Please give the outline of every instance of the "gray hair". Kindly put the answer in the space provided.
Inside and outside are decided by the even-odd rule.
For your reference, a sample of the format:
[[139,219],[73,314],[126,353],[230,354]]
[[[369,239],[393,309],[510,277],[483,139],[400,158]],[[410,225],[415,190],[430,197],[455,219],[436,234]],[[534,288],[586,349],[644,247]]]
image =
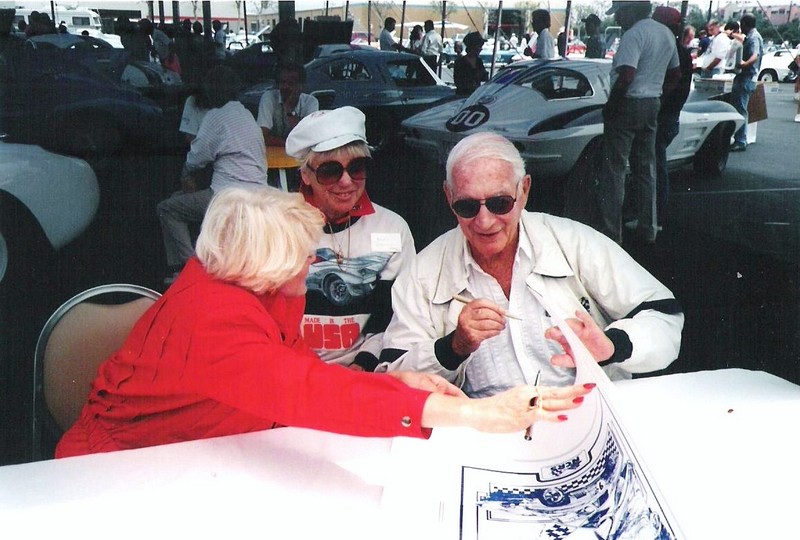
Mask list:
[[446,184],[449,188],[453,189],[453,172],[456,167],[463,167],[473,162],[489,159],[503,161],[511,165],[517,183],[526,175],[525,164],[516,147],[506,138],[498,134],[490,132],[481,132],[469,136],[463,139],[451,150],[446,163]]

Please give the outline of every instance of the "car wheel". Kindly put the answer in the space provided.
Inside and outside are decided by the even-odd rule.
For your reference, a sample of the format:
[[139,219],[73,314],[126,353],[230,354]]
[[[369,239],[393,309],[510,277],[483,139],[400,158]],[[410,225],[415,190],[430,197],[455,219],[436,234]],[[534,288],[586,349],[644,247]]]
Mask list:
[[564,184],[564,216],[595,227],[599,221],[599,211],[596,198],[596,187],[603,156],[603,141],[601,137],[597,137],[589,142],[566,178]]
[[766,69],[760,73],[758,79],[764,82],[778,82],[778,76],[776,71],[771,69]]
[[727,122],[715,126],[693,159],[693,167],[695,172],[700,175],[717,177],[722,174],[726,168],[730,150],[730,140],[733,133],[734,124]]
[[331,274],[324,279],[323,292],[325,296],[330,302],[336,306],[343,306],[348,304],[352,297],[343,279],[335,274]]

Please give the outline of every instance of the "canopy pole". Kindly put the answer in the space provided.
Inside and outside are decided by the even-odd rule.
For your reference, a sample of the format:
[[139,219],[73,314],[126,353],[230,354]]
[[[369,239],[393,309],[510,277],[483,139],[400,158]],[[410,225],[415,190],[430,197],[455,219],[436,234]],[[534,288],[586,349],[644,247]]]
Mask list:
[[572,0],[567,0],[566,7],[565,15],[564,32],[564,37],[563,44],[559,44],[559,56],[564,57],[567,55],[570,31],[571,8]]
[[[445,30],[446,4],[446,0],[442,1],[441,24],[441,32],[442,42],[445,38]],[[441,61],[441,56],[440,54],[437,63],[437,69],[438,75],[440,78],[442,74]]]
[[401,18],[400,31],[399,42],[402,47],[403,40],[404,30],[404,25],[406,10],[406,0],[402,2]]
[[496,61],[497,51],[499,44],[499,35],[500,29],[502,22],[502,11],[503,1],[499,0],[497,22],[494,37],[494,43],[493,48],[491,68],[489,76],[490,80],[494,75],[496,67]]

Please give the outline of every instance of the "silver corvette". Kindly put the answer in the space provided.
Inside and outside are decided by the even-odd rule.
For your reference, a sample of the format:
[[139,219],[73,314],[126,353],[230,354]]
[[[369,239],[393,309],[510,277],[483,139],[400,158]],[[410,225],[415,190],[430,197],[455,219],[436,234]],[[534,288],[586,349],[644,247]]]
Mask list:
[[[481,131],[497,132],[512,141],[519,150],[533,179],[559,181],[597,169],[602,148],[603,125],[602,108],[608,98],[610,61],[559,59],[520,61],[505,67],[466,99],[437,106],[410,117],[402,123],[407,143],[443,163],[452,147],[463,137]],[[668,148],[668,160],[671,168],[692,163],[698,174],[707,176],[720,175],[726,167],[731,135],[744,122],[742,117],[730,104],[691,94],[681,113],[679,134]]]

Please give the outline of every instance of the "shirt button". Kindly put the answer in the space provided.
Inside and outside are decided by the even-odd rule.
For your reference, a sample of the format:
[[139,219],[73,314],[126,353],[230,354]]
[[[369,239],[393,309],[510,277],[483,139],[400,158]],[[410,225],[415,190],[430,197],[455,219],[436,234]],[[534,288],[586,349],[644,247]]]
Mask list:
[[411,426],[412,422],[411,418],[408,416],[404,416],[401,421],[402,426],[407,428]]

